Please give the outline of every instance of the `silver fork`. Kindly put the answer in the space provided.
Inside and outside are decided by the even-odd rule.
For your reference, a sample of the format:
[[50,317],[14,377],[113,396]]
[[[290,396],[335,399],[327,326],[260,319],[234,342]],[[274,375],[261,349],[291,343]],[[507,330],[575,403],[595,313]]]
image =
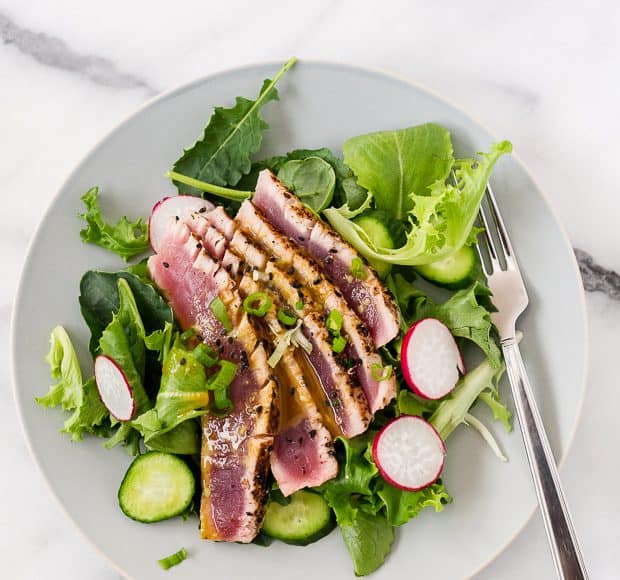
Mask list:
[[515,335],[515,322],[528,305],[528,297],[509,237],[489,184],[486,191],[486,202],[481,205],[480,216],[485,231],[480,235],[477,248],[493,297],[493,302],[497,310],[491,317],[498,330],[507,371],[529,463],[546,531],[558,577],[567,580],[587,579],[587,573],[561,486],[559,475],[548,440],[531,388]]

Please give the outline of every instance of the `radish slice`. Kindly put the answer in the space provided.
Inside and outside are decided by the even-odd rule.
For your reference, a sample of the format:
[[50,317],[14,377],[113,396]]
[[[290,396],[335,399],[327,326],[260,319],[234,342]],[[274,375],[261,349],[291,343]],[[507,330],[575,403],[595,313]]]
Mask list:
[[444,444],[434,427],[421,417],[404,415],[391,421],[377,435],[373,443],[373,459],[382,477],[392,485],[400,489],[408,491],[418,491],[434,483],[440,475],[443,468],[446,451]]
[[100,355],[95,358],[94,367],[95,380],[100,397],[103,403],[113,417],[120,421],[127,421],[132,418],[135,410],[135,402],[131,387],[124,373],[120,367],[113,359],[106,355]]
[[414,393],[424,398],[435,400],[444,397],[454,389],[461,375],[465,373],[465,365],[459,349],[451,332],[443,323],[436,319],[426,318],[414,324],[407,333],[403,341],[401,352],[401,365],[404,378]]
[[159,244],[165,233],[167,227],[171,219],[176,218],[183,220],[187,219],[193,212],[201,212],[213,210],[214,205],[208,201],[191,195],[179,195],[174,197],[166,197],[156,203],[153,208],[149,221],[149,238],[152,249],[157,253],[159,250]]

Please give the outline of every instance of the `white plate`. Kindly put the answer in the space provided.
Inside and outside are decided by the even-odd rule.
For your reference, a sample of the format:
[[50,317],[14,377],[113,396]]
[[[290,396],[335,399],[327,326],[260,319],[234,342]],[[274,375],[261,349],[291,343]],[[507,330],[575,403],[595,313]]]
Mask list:
[[[163,175],[184,148],[199,136],[215,105],[231,104],[237,95],[254,97],[265,78],[276,72],[276,64],[239,69],[202,79],[154,100],[115,129],[78,166],[52,203],[31,245],[22,276],[13,321],[13,361],[16,398],[32,453],[51,489],[72,520],[117,569],[134,578],[245,578],[277,580],[353,577],[351,564],[338,532],[304,549],[276,543],[269,548],[218,544],[199,540],[196,519],[144,525],[128,520],[117,507],[116,491],[130,460],[122,450],[106,451],[95,438],[76,445],[57,433],[62,421],[61,412],[39,409],[32,398],[45,392],[50,381],[44,359],[51,327],[62,323],[73,337],[86,371],[90,364],[87,353],[88,332],[78,310],[79,278],[89,268],[118,269],[123,263],[102,249],[80,243],[79,198],[91,185],[100,185],[105,215],[147,216],[154,201],[174,191]],[[564,457],[577,422],[584,385],[586,338],[582,287],[570,245],[540,191],[514,156],[500,160],[492,180],[526,278],[531,304],[520,325],[525,334],[523,352],[556,456]],[[373,579],[407,577],[451,579],[470,576],[505,547],[527,520],[536,504],[519,432],[506,435],[495,422],[492,426],[511,462],[500,463],[475,433],[463,426],[451,437],[444,480],[455,501],[439,514],[428,511],[400,530],[391,555]],[[347,137],[375,130],[400,128],[432,120],[450,129],[459,156],[487,149],[495,138],[459,110],[408,82],[375,72],[341,65],[301,62],[280,83],[281,102],[268,105],[264,113],[271,125],[260,154],[268,155],[300,147],[328,146],[338,151]],[[183,546],[189,550],[190,558],[172,572],[162,572],[155,561]]]

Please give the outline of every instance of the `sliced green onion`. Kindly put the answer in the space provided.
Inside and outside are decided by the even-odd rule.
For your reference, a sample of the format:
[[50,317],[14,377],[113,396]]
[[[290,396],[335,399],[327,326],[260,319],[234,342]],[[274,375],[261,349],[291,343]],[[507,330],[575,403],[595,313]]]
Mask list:
[[345,348],[347,343],[346,339],[343,336],[339,335],[334,338],[334,339],[332,343],[332,351],[338,354],[343,352]]
[[215,408],[219,411],[228,411],[232,410],[233,406],[232,401],[228,397],[227,388],[219,389],[214,391],[214,400]]
[[326,320],[326,326],[330,333],[334,335],[338,335],[342,329],[343,319],[342,313],[337,309],[333,309],[329,314]]
[[392,375],[393,367],[390,365],[385,366],[385,367],[378,363],[375,363],[370,366],[372,378],[377,381],[381,381],[389,379]]
[[312,353],[313,346],[311,342],[303,333],[300,327],[300,323],[294,330],[292,337],[292,343],[297,346],[303,349],[308,355]]
[[220,368],[215,374],[208,379],[206,389],[215,391],[228,388],[234,379],[237,371],[237,364],[226,360],[220,360],[218,364]]
[[298,300],[295,305],[295,309],[300,310],[302,310],[304,306],[304,304],[302,300]]
[[280,308],[277,313],[277,317],[279,321],[283,324],[287,326],[294,326],[297,321],[297,316],[293,313],[288,310]]
[[364,266],[363,260],[359,257],[354,257],[351,263],[350,272],[353,276],[355,278],[359,280],[365,280],[368,274]]
[[301,325],[302,321],[298,320],[295,327],[286,331],[283,335],[278,338],[275,350],[274,350],[268,360],[268,364],[272,369],[277,365],[286,351],[290,347],[294,335]]
[[159,565],[165,570],[167,570],[179,564],[184,561],[187,557],[187,552],[185,548],[181,548],[180,550],[175,553],[168,556],[162,559],[158,560]]
[[195,337],[197,334],[196,330],[193,328],[189,328],[180,335],[180,339],[185,342],[186,341],[190,339]]
[[193,349],[193,354],[197,361],[206,367],[212,367],[218,362],[219,358],[217,351],[213,348],[203,343],[201,343]]
[[226,308],[223,302],[219,296],[215,297],[210,304],[210,308],[216,318],[220,322],[227,332],[229,332],[232,330],[232,326],[226,310]]
[[272,302],[265,292],[254,292],[246,297],[243,303],[243,307],[247,313],[260,317],[264,317],[272,305]]

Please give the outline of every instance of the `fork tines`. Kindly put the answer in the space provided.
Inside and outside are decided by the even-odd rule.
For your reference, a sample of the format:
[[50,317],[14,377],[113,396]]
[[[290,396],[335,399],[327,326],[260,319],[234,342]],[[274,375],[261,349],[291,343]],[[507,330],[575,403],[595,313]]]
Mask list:
[[[483,268],[487,277],[500,270],[518,270],[511,243],[503,220],[490,185],[487,184],[483,201],[480,206],[479,217],[484,230],[481,237],[486,251],[486,256],[484,256],[481,248],[480,239],[477,248]],[[486,266],[488,261],[490,268]]]

